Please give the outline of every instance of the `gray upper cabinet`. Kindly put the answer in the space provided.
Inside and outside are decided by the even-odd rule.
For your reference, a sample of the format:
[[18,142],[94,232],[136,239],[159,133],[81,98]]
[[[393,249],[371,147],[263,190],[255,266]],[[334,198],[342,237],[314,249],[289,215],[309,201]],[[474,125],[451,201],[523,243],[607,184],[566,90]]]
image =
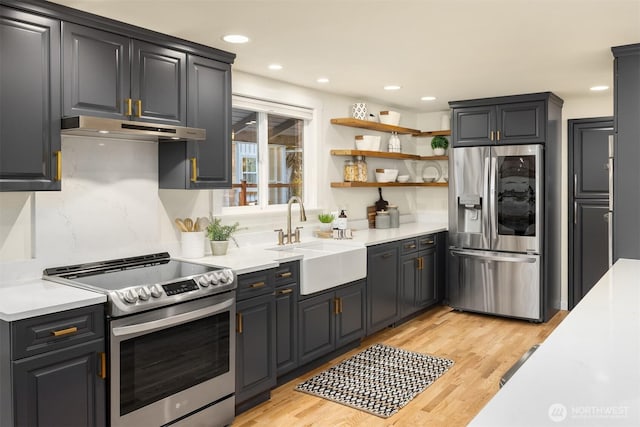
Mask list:
[[640,193],[639,189],[640,175],[640,44],[615,47],[612,49],[615,57],[614,66],[614,97],[615,133],[613,215],[613,261],[622,258],[640,259],[640,227],[638,227],[638,218],[640,218]]
[[192,55],[188,55],[188,107],[187,112],[188,126],[206,129],[206,140],[198,142],[164,142],[159,145],[159,180],[160,188],[181,189],[231,188],[231,66],[226,63]]
[[450,103],[453,108],[453,146],[468,146],[506,144],[522,144],[541,143],[545,142],[546,118],[545,103],[542,99],[529,102],[501,102],[494,99],[486,101],[483,106],[478,100],[470,102],[458,101]]
[[63,26],[63,111],[65,116],[86,115],[122,119],[180,125],[186,125],[186,53],[105,31],[65,22]]
[[60,190],[61,141],[60,134],[60,21],[18,11],[0,5],[0,191],[21,191]]

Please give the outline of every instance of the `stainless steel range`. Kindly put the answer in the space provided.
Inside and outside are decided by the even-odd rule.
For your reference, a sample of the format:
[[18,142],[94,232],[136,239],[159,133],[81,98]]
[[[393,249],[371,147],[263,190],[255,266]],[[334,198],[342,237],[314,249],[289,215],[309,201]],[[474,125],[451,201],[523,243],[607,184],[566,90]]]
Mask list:
[[49,280],[106,294],[109,356],[109,425],[114,426],[138,426],[142,425],[165,426],[213,426],[230,425],[234,418],[235,406],[235,275],[230,269],[206,266],[170,259],[168,252],[135,257],[46,269],[43,277]]

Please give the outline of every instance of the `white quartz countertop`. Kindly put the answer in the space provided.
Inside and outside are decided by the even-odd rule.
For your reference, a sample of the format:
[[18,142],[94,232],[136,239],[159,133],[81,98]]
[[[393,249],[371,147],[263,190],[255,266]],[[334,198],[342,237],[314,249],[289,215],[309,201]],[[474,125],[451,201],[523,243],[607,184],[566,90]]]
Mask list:
[[9,321],[15,321],[28,318],[86,306],[106,302],[106,295],[44,280],[36,279],[31,281],[8,286],[0,287],[0,320]]
[[601,279],[550,335],[516,373],[471,422],[470,426],[640,426],[640,260],[620,259]]
[[[179,257],[174,258],[196,263],[220,267],[225,267],[233,269],[237,275],[277,267],[281,263],[302,259],[301,254],[283,250],[268,250],[276,246],[276,241],[269,244],[235,247],[231,243],[225,256],[206,256],[202,258],[193,258],[187,259]],[[401,224],[400,228],[386,229],[359,229],[353,230],[353,238],[344,242],[359,243],[368,246],[400,240],[426,234],[439,232],[448,230],[446,222],[435,222],[431,223],[419,222]],[[317,240],[328,240],[305,236],[301,242],[306,243]]]

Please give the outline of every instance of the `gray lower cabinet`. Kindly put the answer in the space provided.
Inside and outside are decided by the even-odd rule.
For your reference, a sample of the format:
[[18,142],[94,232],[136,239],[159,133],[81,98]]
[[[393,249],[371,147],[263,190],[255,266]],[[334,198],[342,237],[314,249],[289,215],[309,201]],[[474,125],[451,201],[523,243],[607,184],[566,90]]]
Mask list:
[[188,108],[187,112],[188,126],[206,129],[206,141],[164,142],[159,145],[159,188],[178,189],[198,189],[231,188],[231,66],[226,63],[205,58],[188,55]]
[[305,364],[321,357],[344,345],[359,339],[363,337],[365,332],[364,311],[364,288],[365,280],[360,280],[331,291],[323,292],[316,295],[302,299],[298,304],[299,312],[299,332],[300,366]]
[[104,313],[102,304],[13,322],[0,322],[0,340],[3,344],[0,354],[0,426],[70,426],[106,426],[106,361],[104,335]]
[[638,227],[638,218],[640,218],[640,192],[638,184],[640,180],[640,99],[640,43],[626,46],[620,46],[612,48],[614,56],[614,96],[615,136],[613,230],[613,262],[620,258],[640,259],[640,227]]
[[396,322],[400,318],[399,299],[400,294],[399,277],[399,256],[400,246],[398,242],[369,246],[367,257],[367,287],[366,298],[367,314],[366,319],[367,335],[370,335]]
[[0,191],[25,191],[60,190],[61,141],[60,130],[60,21],[0,6],[0,133]]
[[437,273],[437,265],[436,235],[428,235],[416,238],[408,239],[400,243],[402,254],[400,260],[400,294],[399,299],[400,317],[404,318],[438,302]]
[[276,309],[276,332],[275,336],[276,344],[276,356],[277,376],[283,375],[293,370],[298,367],[298,312],[299,284],[298,261],[283,264],[276,268],[275,272],[276,282],[275,299]]
[[546,115],[545,102],[540,100],[516,102],[510,102],[506,99],[495,98],[488,103],[475,102],[475,103],[455,101],[450,103],[453,109],[453,125],[455,130],[452,134],[456,137],[452,142],[454,147],[463,146],[491,145],[498,144],[521,144],[544,143],[546,138]]
[[63,67],[63,112],[65,116],[87,115],[180,125],[186,125],[186,53],[106,31],[66,22],[62,25]]

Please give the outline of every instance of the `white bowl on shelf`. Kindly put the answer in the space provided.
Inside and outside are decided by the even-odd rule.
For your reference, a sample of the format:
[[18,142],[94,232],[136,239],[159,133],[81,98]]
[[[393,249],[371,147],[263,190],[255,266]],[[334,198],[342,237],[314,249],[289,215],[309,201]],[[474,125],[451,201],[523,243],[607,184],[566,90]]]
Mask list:
[[395,182],[398,175],[399,171],[398,169],[376,169],[375,174],[377,182],[384,183]]
[[397,177],[397,181],[400,183],[405,183],[409,181],[409,175],[400,175]]
[[395,111],[380,111],[379,117],[380,123],[396,126],[399,124],[400,118],[400,113]]
[[373,135],[356,135],[355,140],[356,150],[371,151],[379,151],[380,149],[381,136]]

